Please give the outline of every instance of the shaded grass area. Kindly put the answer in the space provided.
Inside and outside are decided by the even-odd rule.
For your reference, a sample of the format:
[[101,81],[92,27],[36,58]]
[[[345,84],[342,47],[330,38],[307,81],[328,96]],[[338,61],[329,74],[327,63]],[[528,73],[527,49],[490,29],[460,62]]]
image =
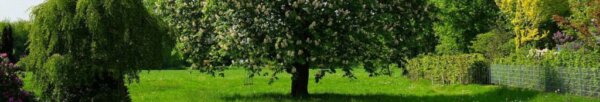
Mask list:
[[[227,70],[224,77],[215,77],[191,70],[159,70],[145,71],[140,74],[140,83],[127,84],[133,101],[138,102],[204,102],[227,101],[252,101],[267,102],[271,101],[278,102],[303,101],[352,101],[407,102],[427,102],[431,101],[440,102],[461,102],[465,101],[498,102],[514,101],[549,102],[600,102],[600,98],[585,97],[535,91],[503,87],[491,85],[436,85],[424,80],[418,81],[413,81],[399,75],[372,77],[368,77],[367,73],[361,70],[354,71],[357,79],[351,79],[342,77],[342,73],[330,74],[323,79],[318,83],[314,83],[314,76],[311,76],[309,87],[310,96],[299,98],[290,97],[289,93],[291,80],[289,74],[279,74],[280,80],[270,85],[268,83],[268,77],[260,76],[251,79],[247,77],[247,72],[242,69]],[[26,84],[26,89],[34,90],[32,86]],[[316,70],[311,70],[311,74],[315,74]],[[27,82],[31,79],[25,78]]]

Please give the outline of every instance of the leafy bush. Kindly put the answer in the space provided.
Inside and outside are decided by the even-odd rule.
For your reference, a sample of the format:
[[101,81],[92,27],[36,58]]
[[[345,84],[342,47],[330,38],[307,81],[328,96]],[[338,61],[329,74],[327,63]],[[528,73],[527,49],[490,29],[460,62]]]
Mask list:
[[513,36],[507,33],[500,30],[493,30],[487,33],[477,35],[477,37],[471,42],[473,45],[469,47],[471,48],[472,52],[484,54],[486,57],[491,59],[496,58],[507,56],[512,52],[515,47],[514,46],[514,42],[512,42]]
[[509,18],[513,27],[512,29],[515,36],[515,47],[523,47],[529,44],[535,44],[546,39],[551,31],[553,30],[550,28],[556,25],[547,22],[551,22],[552,15],[559,14],[563,14],[567,13],[568,9],[568,3],[564,0],[496,0],[496,2],[501,11],[505,16]]
[[434,55],[420,56],[416,58],[409,60],[406,66],[408,73],[409,77],[413,79],[426,79],[436,83],[451,84],[458,84],[481,83],[488,83],[487,72],[488,65],[483,55],[479,54],[462,54],[460,55]]
[[492,24],[498,17],[499,8],[495,4],[493,0],[430,0],[430,1],[436,9],[435,14],[437,20],[434,24],[435,35],[439,38],[440,44],[436,46],[436,51],[441,54],[451,54],[468,53],[469,49],[468,47],[477,34],[483,33],[488,31],[492,28]]
[[596,0],[564,0],[569,2],[570,10],[571,15],[567,16],[554,15],[552,19],[560,25],[561,29],[565,35],[574,36],[579,41],[582,48],[595,49],[600,49],[600,34],[599,36],[600,30],[600,1]]
[[575,41],[578,40],[574,37],[570,35],[564,33],[560,31],[559,31],[555,33],[554,34],[552,38],[555,41],[556,45],[558,51],[560,51],[564,49],[569,50],[578,50],[582,47],[583,43],[580,41]]
[[579,51],[569,50],[562,50],[557,52],[555,51],[549,51],[545,53],[539,54],[534,54],[537,53],[532,50],[517,50],[516,52],[504,58],[495,59],[494,64],[518,65],[537,65],[545,67],[550,67],[554,68],[555,67],[574,68],[578,67],[591,68],[600,68],[600,54],[594,51],[578,50]]
[[8,54],[4,53],[1,54],[0,71],[0,101],[5,102],[23,102],[34,101],[33,95],[29,92],[25,91],[22,89],[23,85],[24,85],[22,80],[18,77],[23,75],[23,70],[22,68],[17,66],[13,63],[10,63],[8,59]]

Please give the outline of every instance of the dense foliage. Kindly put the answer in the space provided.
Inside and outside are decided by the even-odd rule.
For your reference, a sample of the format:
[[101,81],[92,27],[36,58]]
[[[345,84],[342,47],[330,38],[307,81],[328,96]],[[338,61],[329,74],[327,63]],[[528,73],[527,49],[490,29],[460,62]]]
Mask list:
[[[200,45],[208,45],[201,32],[207,29],[202,25],[207,25],[201,21],[203,20],[202,14],[203,0],[155,0],[154,2],[153,11],[165,22],[167,27],[170,29],[169,32],[172,35],[176,42],[175,48],[172,54],[179,56],[180,60],[185,60],[190,63],[195,64],[202,61],[201,59],[206,57],[207,53],[205,50],[197,50],[200,49],[208,49],[209,47]],[[147,1],[151,3],[151,0]]]
[[578,51],[569,50],[555,51],[541,52],[534,50],[517,50],[516,52],[507,57],[495,60],[495,64],[518,65],[537,65],[546,67],[575,68],[581,67],[586,68],[600,68],[600,63],[600,59],[598,53],[591,51],[578,50]]
[[14,61],[10,61],[16,59],[13,54],[13,42],[12,38],[13,32],[13,28],[7,23],[0,24],[0,28],[2,28],[1,34],[2,34],[1,40],[0,55],[0,101],[7,102],[21,102],[36,101],[33,99],[33,95],[26,91],[22,88],[24,84],[20,77],[25,75],[23,74],[24,69],[15,65]]
[[163,46],[163,57],[162,66],[158,68],[145,68],[148,69],[183,69],[187,67],[185,66],[190,66],[185,61],[184,55],[183,55],[181,50],[180,49],[182,45],[181,42],[177,42],[177,36],[173,29],[168,23],[169,23],[165,17],[160,15],[158,9],[157,11],[158,7],[159,6],[163,3],[158,1],[166,1],[164,0],[142,0],[143,4],[147,10],[158,22],[161,28],[161,30],[163,30],[167,33],[167,37],[164,37],[163,42],[162,40]]
[[495,25],[493,24],[499,16],[499,9],[495,4],[493,0],[430,0],[436,8],[436,14],[435,16],[437,20],[434,24],[435,33],[439,38],[439,43],[436,47],[436,52],[442,54],[453,54],[468,53],[471,42],[477,34],[480,34],[489,31]]
[[11,62],[18,62],[22,57],[26,55],[26,50],[27,36],[29,33],[30,26],[28,21],[17,21],[15,22],[3,21],[1,22],[0,23],[0,29],[7,30],[7,31],[2,31],[0,30],[0,33],[7,32],[9,29],[10,31],[10,35],[5,35],[7,36],[5,37],[0,37],[0,39],[6,40],[10,40],[10,42],[0,42],[0,45],[8,45],[12,46],[11,49],[4,49],[0,48],[0,50],[3,50],[3,52],[8,53],[12,59]]
[[[568,0],[571,9],[570,10],[571,15],[566,17],[558,15],[554,15],[553,19],[560,25],[563,31],[556,35],[573,36],[573,38],[567,39],[561,39],[565,42],[558,43],[559,45],[570,44],[572,45],[574,42],[577,46],[584,47],[588,49],[596,49],[600,48],[600,35],[598,34],[600,30],[600,1],[594,0]],[[568,43],[572,41],[573,43]]]
[[[515,43],[517,50],[512,52],[509,56],[495,60],[493,68],[498,70],[493,72],[510,75],[506,77],[523,77],[529,81],[524,84],[520,82],[514,83],[500,83],[512,86],[545,90],[552,91],[562,91],[571,92],[585,90],[585,92],[575,92],[580,95],[586,92],[594,92],[598,89],[591,89],[585,86],[597,86],[599,78],[596,73],[599,67],[598,50],[599,41],[597,33],[599,21],[597,21],[600,13],[600,9],[598,9],[600,2],[596,0],[530,0],[526,1],[520,0],[497,0],[498,5],[506,16],[511,19],[512,29],[516,36]],[[542,42],[541,40],[551,38],[551,46],[544,46],[543,50],[538,50],[541,46],[534,44]],[[504,67],[511,68],[510,71],[502,72]],[[557,46],[554,51],[552,46]],[[538,47],[531,50],[530,47]],[[516,79],[506,79],[510,81]]]
[[11,52],[8,53],[12,53],[10,54],[15,55],[16,59],[14,59],[14,62],[16,62],[20,60],[22,58],[27,55],[27,53],[26,46],[28,42],[28,38],[27,37],[31,28],[31,23],[28,21],[18,21],[16,22],[12,22],[11,25],[13,29],[13,34],[12,36],[13,40],[13,44],[14,48],[12,49],[15,51]]
[[413,79],[421,79],[430,80],[435,83],[450,84],[459,84],[482,83],[488,83],[488,64],[484,56],[480,54],[461,54],[459,55],[436,55],[420,56],[416,58],[409,60],[406,66],[408,71],[408,76]]
[[11,60],[8,60],[12,62],[10,63],[14,63],[14,61],[13,60],[16,59],[13,53],[14,49],[13,38],[13,29],[10,25],[5,26],[2,30],[1,34],[2,34],[0,38],[0,53],[7,53],[9,59],[13,59]]
[[547,38],[551,31],[552,23],[551,24],[551,15],[561,15],[565,14],[568,10],[568,2],[565,0],[496,0],[496,2],[503,14],[509,18],[512,25],[512,29],[515,36],[514,40],[516,49],[524,46],[530,43],[534,43],[542,39]]
[[[426,1],[418,0],[390,0],[362,1],[344,1],[340,0],[326,1],[247,1],[225,0],[208,0],[203,12],[208,16],[202,16],[210,26],[201,34],[203,38],[212,38],[207,40],[209,49],[202,49],[198,51],[209,50],[208,57],[203,59],[198,65],[203,70],[210,72],[221,71],[225,67],[219,67],[231,62],[244,65],[253,72],[259,72],[264,68],[271,68],[275,70],[274,74],[279,73],[285,70],[293,74],[292,95],[300,95],[307,94],[306,86],[308,82],[308,69],[312,67],[330,69],[343,68],[347,76],[351,76],[351,67],[358,63],[370,60],[374,61],[387,58],[381,53],[402,53],[398,51],[388,49],[407,49],[403,46],[392,46],[388,47],[380,45],[403,45],[407,42],[414,42],[425,38],[407,39],[407,36],[419,36],[409,32],[416,32],[423,31],[419,23],[429,17],[420,14],[427,13]],[[272,65],[275,67],[263,67],[266,65]],[[406,33],[398,31],[410,31]]]
[[471,42],[472,44],[470,47],[473,53],[480,53],[484,55],[485,57],[489,59],[500,58],[506,56],[507,56],[511,53],[514,52],[514,42],[512,42],[512,40],[513,36],[507,32],[497,29],[496,29],[489,32],[482,34],[477,35],[475,39]]
[[166,35],[160,28],[155,18],[147,12],[140,0],[48,0],[32,9],[32,24],[29,36],[30,41],[28,48],[30,54],[24,59],[26,67],[33,72],[33,78],[36,86],[42,89],[42,99],[52,101],[107,101],[111,100],[128,101],[127,89],[124,85],[126,81],[133,81],[138,78],[139,69],[157,67],[161,66],[162,54],[162,41]]

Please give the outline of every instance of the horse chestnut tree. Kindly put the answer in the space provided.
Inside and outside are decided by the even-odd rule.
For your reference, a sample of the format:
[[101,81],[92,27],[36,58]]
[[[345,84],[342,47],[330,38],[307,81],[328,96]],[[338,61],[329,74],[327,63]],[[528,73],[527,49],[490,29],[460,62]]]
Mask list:
[[[396,54],[408,48],[409,42],[423,41],[417,38],[424,29],[430,28],[426,20],[431,18],[422,14],[427,12],[427,5],[426,0],[304,0],[207,0],[203,10],[206,29],[202,34],[209,49],[196,49],[206,51],[206,57],[196,63],[197,67],[209,73],[222,72],[228,63],[222,61],[227,61],[246,66],[250,71],[255,73],[267,68],[274,69],[273,76],[278,73],[286,71],[292,74],[292,83],[291,92],[293,96],[301,96],[309,94],[307,89],[309,73],[309,68],[319,68],[328,69],[341,68],[345,71],[347,76],[352,76],[351,67],[364,62],[372,62],[385,61],[394,55],[406,55],[404,54]],[[398,49],[397,53],[389,49]]]

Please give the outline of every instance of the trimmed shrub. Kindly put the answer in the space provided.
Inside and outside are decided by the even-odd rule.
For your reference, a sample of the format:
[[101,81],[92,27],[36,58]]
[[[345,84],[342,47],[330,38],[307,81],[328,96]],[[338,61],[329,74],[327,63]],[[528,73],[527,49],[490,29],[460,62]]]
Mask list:
[[435,83],[450,84],[460,84],[481,83],[483,84],[488,83],[488,65],[483,55],[479,54],[461,54],[459,55],[434,55],[420,56],[416,58],[409,60],[407,66],[408,74],[411,79],[425,79],[430,80]]
[[514,52],[514,41],[512,41],[513,37],[510,33],[509,35],[508,32],[504,32],[500,30],[493,30],[487,33],[477,35],[477,37],[472,41],[470,42],[474,45],[470,46],[472,52],[479,53],[483,54],[486,57],[490,59],[499,58],[507,56],[512,52]]
[[564,50],[557,52],[553,50],[548,51],[544,53],[539,53],[532,50],[518,50],[514,53],[504,58],[500,58],[494,61],[494,64],[517,65],[537,65],[547,67],[575,67],[596,68],[600,68],[600,59],[600,55],[595,51],[586,51],[582,49],[578,51],[568,50]]

